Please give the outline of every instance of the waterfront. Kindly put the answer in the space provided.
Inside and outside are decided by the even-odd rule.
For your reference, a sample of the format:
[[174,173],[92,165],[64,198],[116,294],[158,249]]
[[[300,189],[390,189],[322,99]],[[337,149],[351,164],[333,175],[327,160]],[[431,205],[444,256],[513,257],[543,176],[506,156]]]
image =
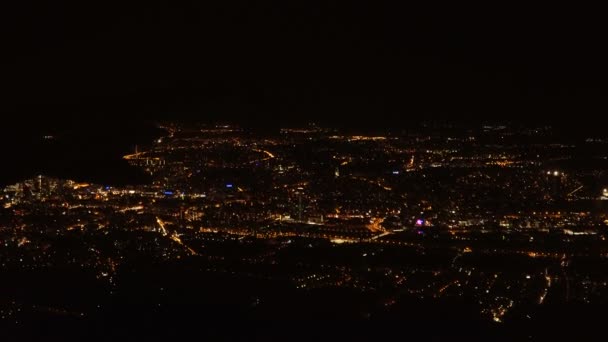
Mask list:
[[4,166],[0,171],[0,185],[6,185],[41,174],[54,177],[112,185],[135,184],[145,183],[150,180],[143,171],[131,167],[122,159],[122,155],[129,153],[138,145],[143,148],[164,133],[149,122],[140,122],[115,126],[110,119],[107,125],[90,126],[87,130],[78,130],[62,125],[42,125],[34,126],[26,133],[17,134],[6,126],[0,138],[0,155],[5,161]]

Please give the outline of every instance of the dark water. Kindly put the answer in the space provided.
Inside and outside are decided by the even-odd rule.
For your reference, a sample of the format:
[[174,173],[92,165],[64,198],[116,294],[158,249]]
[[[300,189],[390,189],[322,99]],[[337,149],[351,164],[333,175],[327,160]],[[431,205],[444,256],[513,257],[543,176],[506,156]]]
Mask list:
[[[143,148],[165,132],[150,123],[118,123],[115,121],[104,124],[81,125],[78,127],[53,126],[43,127],[21,127],[15,131],[4,127],[2,137],[0,137],[0,186],[14,183],[40,174],[53,177],[110,185],[141,184],[149,182],[149,178],[139,169],[130,166],[121,157],[133,151],[136,144]],[[53,139],[45,139],[44,135],[53,135]]]

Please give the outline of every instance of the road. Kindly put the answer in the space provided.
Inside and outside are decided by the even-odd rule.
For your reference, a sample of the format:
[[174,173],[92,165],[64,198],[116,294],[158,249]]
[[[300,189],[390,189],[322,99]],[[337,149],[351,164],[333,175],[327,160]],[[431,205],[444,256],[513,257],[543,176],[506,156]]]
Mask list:
[[191,248],[183,243],[181,239],[177,234],[178,233],[174,231],[170,236],[167,230],[166,230],[164,222],[158,217],[156,217],[156,220],[159,225],[161,229],[161,232],[163,236],[169,236],[170,239],[175,242],[187,249],[191,255],[197,255],[196,251],[195,251]]

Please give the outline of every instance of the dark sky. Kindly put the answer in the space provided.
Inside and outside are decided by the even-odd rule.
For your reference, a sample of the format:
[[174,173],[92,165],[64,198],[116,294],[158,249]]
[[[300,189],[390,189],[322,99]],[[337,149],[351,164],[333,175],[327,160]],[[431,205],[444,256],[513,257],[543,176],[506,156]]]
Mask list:
[[557,115],[567,115],[558,122],[597,128],[597,115],[604,116],[607,108],[606,23],[599,8],[464,6],[458,3],[448,8],[435,3],[422,6],[376,1],[148,1],[137,4],[125,1],[52,1],[42,3],[24,0],[0,5],[3,92],[0,98],[1,120],[19,120],[16,131],[30,127],[34,114],[43,113],[48,117],[38,125],[69,122],[76,127],[109,120],[113,122],[134,121],[142,118],[235,120],[254,125],[275,125],[295,122],[322,121],[335,124],[392,125],[428,118],[449,118],[456,121],[502,120],[555,122]]

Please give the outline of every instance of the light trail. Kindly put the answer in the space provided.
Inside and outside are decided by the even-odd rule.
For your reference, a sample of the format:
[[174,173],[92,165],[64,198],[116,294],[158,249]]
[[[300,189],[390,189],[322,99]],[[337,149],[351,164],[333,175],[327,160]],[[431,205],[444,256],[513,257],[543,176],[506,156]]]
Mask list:
[[198,231],[205,233],[223,233],[240,236],[262,236],[265,238],[294,237],[315,238],[327,239],[333,242],[342,243],[369,243],[385,245],[402,246],[421,248],[424,248],[423,244],[410,242],[391,240],[374,239],[370,237],[358,238],[338,234],[334,234],[295,232],[277,232],[279,231],[261,233],[257,233],[244,229],[227,229],[207,227],[201,227]]
[[262,153],[266,155],[266,158],[258,159],[246,162],[246,164],[253,164],[269,160],[275,158],[276,158],[275,155],[270,152],[266,150],[254,149],[252,149],[252,151]]
[[570,196],[577,192],[583,188],[583,186],[581,186],[577,188],[568,194],[567,196]]
[[142,156],[146,154],[146,152],[137,152],[139,153],[130,154],[123,156],[123,159],[129,160],[134,159],[138,159]]
[[144,208],[144,206],[140,205],[139,206],[135,206],[121,209],[121,210],[118,211],[123,213],[129,211],[134,211],[143,210]]
[[195,251],[191,248],[183,243],[177,234],[177,233],[174,232],[170,237],[170,239],[184,247],[192,254],[190,255],[197,255],[196,251]]
[[167,236],[168,234],[168,233],[164,225],[164,224],[160,218],[156,217],[156,220],[160,227],[162,232],[163,236]]
[[546,286],[544,290],[539,299],[539,304],[543,304],[544,301],[546,297],[551,286],[551,277],[549,276],[547,268],[545,270],[545,274]]
[[[195,251],[191,248],[183,243],[181,239],[179,237],[176,232],[173,232],[169,237],[171,240],[177,243],[187,249],[191,254],[192,255],[197,255],[196,251]],[[163,221],[158,217],[156,217],[157,222],[159,225],[161,229],[163,237],[169,235],[166,229]]]
[[393,234],[392,232],[385,232],[383,233],[382,233],[371,238],[373,240],[375,240],[381,237],[387,236]]
[[451,286],[459,283],[458,279],[453,281],[447,284],[441,288],[440,288],[438,292],[438,296],[440,295],[447,289]]
[[275,156],[270,152],[265,150],[261,150],[259,151],[265,154],[270,158],[275,158]]

